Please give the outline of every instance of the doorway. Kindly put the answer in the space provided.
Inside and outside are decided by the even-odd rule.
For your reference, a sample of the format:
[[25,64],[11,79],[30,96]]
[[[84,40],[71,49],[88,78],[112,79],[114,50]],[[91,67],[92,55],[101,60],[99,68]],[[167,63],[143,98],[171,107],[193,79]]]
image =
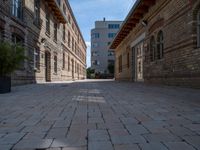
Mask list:
[[46,51],[45,54],[45,78],[46,82],[50,82],[51,80],[51,56],[50,52]]

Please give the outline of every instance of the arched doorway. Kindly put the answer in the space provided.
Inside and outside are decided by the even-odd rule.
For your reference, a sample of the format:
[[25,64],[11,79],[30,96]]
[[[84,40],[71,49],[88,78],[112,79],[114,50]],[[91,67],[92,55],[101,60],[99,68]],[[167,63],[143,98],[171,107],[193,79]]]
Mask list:
[[46,82],[50,82],[51,80],[51,55],[49,51],[45,51],[45,78]]

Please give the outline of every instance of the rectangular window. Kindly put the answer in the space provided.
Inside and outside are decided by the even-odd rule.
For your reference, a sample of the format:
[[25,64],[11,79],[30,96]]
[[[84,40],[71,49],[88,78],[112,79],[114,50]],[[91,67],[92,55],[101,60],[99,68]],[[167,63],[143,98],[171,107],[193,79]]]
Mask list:
[[71,38],[69,30],[68,33],[68,47],[71,47]]
[[57,73],[57,56],[55,54],[54,59],[54,73]]
[[41,24],[40,23],[40,0],[34,0],[34,23],[37,25]]
[[120,27],[120,25],[118,24],[109,24],[108,27],[110,29],[119,29]]
[[66,7],[63,3],[63,11],[66,16],[67,14]]
[[66,33],[65,24],[63,24],[63,41],[65,41]]
[[70,71],[70,56],[68,54],[68,71]]
[[108,38],[114,38],[116,35],[116,33],[108,33]]
[[57,41],[57,23],[54,23],[54,40]]
[[20,19],[22,19],[22,0],[12,0],[12,15],[17,18]]
[[50,15],[47,9],[49,8],[46,8],[46,33],[50,35]]
[[123,72],[122,71],[122,55],[120,55],[118,59],[118,64],[119,66],[118,70],[119,68],[119,73]]
[[127,53],[127,68],[131,67],[130,66],[130,55],[131,54]]
[[60,6],[61,2],[61,0],[57,0],[58,5]]
[[40,70],[40,50],[35,48],[34,49],[34,69],[39,70]]
[[108,51],[108,56],[114,56],[114,51]]
[[63,52],[63,69],[65,69],[65,62],[66,64],[65,59],[65,52]]
[[197,20],[197,46],[200,47],[200,10],[198,11]]
[[92,33],[92,37],[93,39],[96,38],[100,38],[100,34],[98,33]]

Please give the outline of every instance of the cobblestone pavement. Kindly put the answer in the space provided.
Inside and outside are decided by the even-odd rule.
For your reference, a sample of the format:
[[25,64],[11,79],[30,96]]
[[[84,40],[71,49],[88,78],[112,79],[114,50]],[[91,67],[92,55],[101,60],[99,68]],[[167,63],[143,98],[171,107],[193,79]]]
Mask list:
[[15,87],[12,94],[0,95],[0,150],[58,150],[196,150],[200,149],[200,90],[160,86],[153,86],[141,84],[121,82],[105,81],[98,82],[94,80],[88,80],[88,81],[68,83],[30,85]]

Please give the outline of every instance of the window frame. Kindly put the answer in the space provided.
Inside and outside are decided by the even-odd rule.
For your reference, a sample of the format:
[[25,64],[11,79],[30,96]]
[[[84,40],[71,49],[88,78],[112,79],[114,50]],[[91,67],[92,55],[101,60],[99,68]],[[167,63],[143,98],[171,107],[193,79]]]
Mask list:
[[34,0],[34,22],[36,25],[40,25],[40,0]]
[[156,41],[154,36],[153,35],[150,39],[150,62],[154,62],[155,60],[155,58],[156,54],[155,56],[156,48]]
[[13,16],[21,20],[23,19],[23,13],[22,4],[22,0],[12,0],[12,16]]
[[40,70],[40,50],[38,48],[34,48],[34,69],[36,70]]
[[46,17],[45,15],[46,23],[46,32],[49,36],[51,32],[50,31],[50,22],[51,24],[50,18],[50,14],[48,10],[48,8],[46,8]]
[[197,47],[200,48],[200,8],[197,13]]
[[157,53],[157,57],[156,57],[158,60],[163,59],[164,55],[164,38],[163,31],[162,30],[158,32],[157,37],[157,48],[156,46],[157,50],[156,48]]
[[54,41],[57,41],[58,39],[58,34],[57,36],[58,30],[58,24],[56,23],[54,23]]

